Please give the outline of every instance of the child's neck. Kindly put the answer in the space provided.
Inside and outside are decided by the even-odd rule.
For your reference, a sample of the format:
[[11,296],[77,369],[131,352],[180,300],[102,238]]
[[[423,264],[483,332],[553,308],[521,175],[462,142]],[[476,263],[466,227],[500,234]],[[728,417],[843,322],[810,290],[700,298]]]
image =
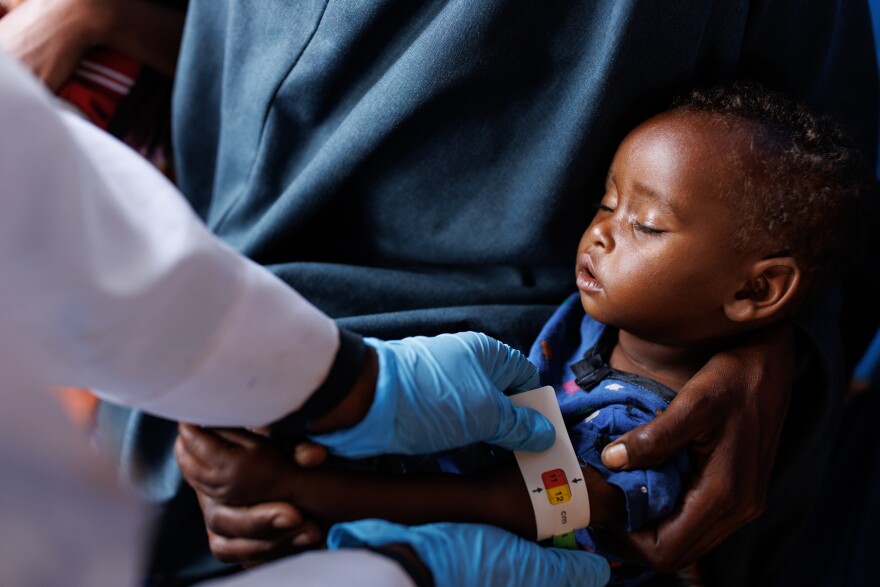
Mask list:
[[621,330],[608,362],[612,368],[643,376],[659,382],[677,392],[700,370],[714,353],[709,347],[698,348],[691,346],[674,346],[645,340]]

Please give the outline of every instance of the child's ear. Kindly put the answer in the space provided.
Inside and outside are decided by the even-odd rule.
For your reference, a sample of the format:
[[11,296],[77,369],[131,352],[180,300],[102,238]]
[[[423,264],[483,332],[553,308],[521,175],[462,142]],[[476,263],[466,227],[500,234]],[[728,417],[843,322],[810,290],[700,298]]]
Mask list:
[[798,290],[801,274],[798,264],[792,257],[774,257],[756,262],[751,269],[749,279],[724,306],[725,315],[731,320],[738,322],[761,320],[772,317],[782,311],[788,304]]

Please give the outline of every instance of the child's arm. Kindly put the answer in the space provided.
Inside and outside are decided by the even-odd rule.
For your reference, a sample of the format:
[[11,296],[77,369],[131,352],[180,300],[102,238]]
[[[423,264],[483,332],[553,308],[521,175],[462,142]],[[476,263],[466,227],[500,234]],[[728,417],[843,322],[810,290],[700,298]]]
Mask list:
[[[233,505],[247,505],[276,501],[290,501],[306,516],[326,527],[334,523],[367,518],[378,518],[409,525],[444,521],[483,523],[498,526],[529,539],[535,539],[536,527],[528,491],[516,466],[498,467],[473,476],[434,474],[391,476],[325,469],[306,470],[296,467],[291,458],[264,438],[240,431],[209,431],[184,425],[175,451],[186,480],[201,494],[217,502]],[[625,507],[622,491],[606,482],[595,469],[585,467],[584,474],[590,496],[592,525],[607,525],[623,518]]]

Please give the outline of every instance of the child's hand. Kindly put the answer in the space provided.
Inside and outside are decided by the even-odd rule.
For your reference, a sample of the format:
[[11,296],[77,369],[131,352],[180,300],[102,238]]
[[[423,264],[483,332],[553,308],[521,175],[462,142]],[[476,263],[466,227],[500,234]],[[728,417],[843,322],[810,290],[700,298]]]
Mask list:
[[[218,559],[225,562],[236,562],[248,567],[276,558],[289,555],[320,542],[323,535],[317,524],[304,518],[301,511],[287,500],[298,470],[291,457],[262,437],[239,430],[209,430],[183,424],[174,450],[183,475],[196,491],[204,516],[211,550]],[[303,466],[316,466],[322,463],[327,451],[310,443],[304,443],[295,450],[296,461]]]
[[197,491],[227,505],[251,505],[264,502],[289,500],[296,470],[292,455],[283,451],[265,438],[242,430],[226,429],[216,429],[210,430],[182,423],[179,428],[180,433],[175,446],[175,455],[186,480]]
[[196,492],[203,512],[210,548],[215,557],[222,562],[238,563],[247,568],[272,560],[294,554],[321,544],[323,536],[321,529],[313,521],[305,520],[297,508],[286,502],[263,503],[251,506],[230,506],[214,500],[202,493]]

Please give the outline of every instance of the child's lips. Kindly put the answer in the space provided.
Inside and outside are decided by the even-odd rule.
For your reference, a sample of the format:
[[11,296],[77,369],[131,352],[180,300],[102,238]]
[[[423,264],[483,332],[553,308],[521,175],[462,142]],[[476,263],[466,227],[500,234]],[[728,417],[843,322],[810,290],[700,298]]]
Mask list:
[[580,257],[577,269],[577,277],[576,282],[579,289],[585,292],[595,292],[602,291],[603,287],[601,283],[595,276],[595,267],[591,257],[586,252]]

